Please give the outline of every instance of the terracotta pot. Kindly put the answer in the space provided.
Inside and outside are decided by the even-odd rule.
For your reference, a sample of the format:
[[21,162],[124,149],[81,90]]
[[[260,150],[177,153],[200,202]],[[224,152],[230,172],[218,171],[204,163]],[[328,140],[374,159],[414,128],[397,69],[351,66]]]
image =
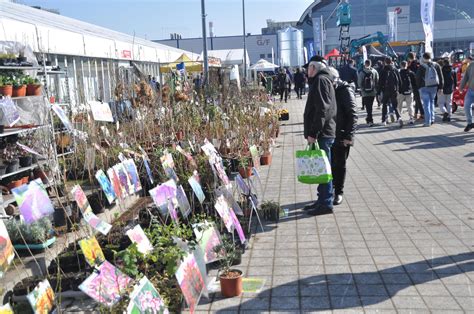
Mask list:
[[24,177],[20,180],[22,180],[22,184],[27,184],[29,181],[29,177],[27,176]]
[[260,159],[260,164],[263,165],[270,165],[272,160],[272,155],[269,153],[262,155]]
[[14,188],[21,187],[19,186],[23,185],[23,179],[18,179],[20,180],[16,180],[9,182],[11,183],[8,183],[7,187],[10,191],[11,190]]
[[221,274],[220,278],[221,292],[224,297],[233,297],[238,296],[242,294],[242,272],[238,270],[233,269],[229,271],[232,272],[236,272],[240,275],[239,276],[234,278],[229,278],[223,277]]
[[29,96],[37,96],[41,95],[41,84],[28,84],[27,86],[26,95]]
[[0,94],[2,94],[4,96],[10,96],[11,98],[13,91],[13,86],[11,85],[4,85],[6,86],[1,86],[0,89]]
[[48,184],[49,180],[48,179],[49,172],[44,172],[43,170],[37,169],[34,172],[34,177],[35,179],[40,178],[42,180],[43,184]]
[[244,178],[248,178],[252,176],[252,167],[247,166],[246,168],[240,167],[239,168],[239,172],[243,179]]
[[13,90],[12,97],[22,97],[26,96],[26,85],[22,85],[18,87],[14,87]]

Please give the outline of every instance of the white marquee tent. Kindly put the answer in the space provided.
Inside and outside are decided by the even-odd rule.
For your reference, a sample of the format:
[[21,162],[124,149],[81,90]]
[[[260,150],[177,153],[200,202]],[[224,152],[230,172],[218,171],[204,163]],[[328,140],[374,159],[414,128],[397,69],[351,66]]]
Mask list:
[[261,59],[258,61],[250,67],[250,70],[259,71],[273,71],[277,68],[279,68],[279,66],[272,63],[264,59]]
[[36,52],[60,55],[78,56],[148,62],[158,62],[165,63],[174,61],[184,52],[193,60],[197,59],[199,55],[118,32],[77,20],[31,7],[10,2],[4,0],[0,0],[0,41],[16,41],[29,46]]

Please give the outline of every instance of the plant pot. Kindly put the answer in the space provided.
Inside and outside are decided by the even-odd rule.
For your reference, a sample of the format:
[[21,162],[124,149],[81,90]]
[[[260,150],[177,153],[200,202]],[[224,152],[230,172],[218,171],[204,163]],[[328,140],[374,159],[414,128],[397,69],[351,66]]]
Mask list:
[[0,165],[0,176],[5,174],[6,172],[7,165]]
[[0,87],[0,94],[4,96],[9,96],[11,97],[13,93],[13,86],[11,85],[5,85]]
[[21,178],[22,182],[22,184],[28,184],[29,180],[29,176],[26,176]]
[[63,227],[67,225],[66,215],[66,211],[62,208],[56,208],[55,207],[53,216],[54,220],[54,226],[57,227]]
[[46,172],[40,169],[35,169],[34,172],[34,177],[35,179],[40,178],[42,180],[43,184],[48,184],[49,182],[48,175],[49,177],[50,172],[48,171]]
[[20,85],[22,86],[14,87],[13,86],[13,90],[12,97],[22,97],[26,96],[26,85]]
[[16,180],[9,182],[11,183],[8,183],[7,187],[10,191],[15,188],[20,187],[22,184],[23,186],[23,179],[18,179],[20,180]]
[[56,142],[57,146],[61,148],[61,149],[65,149],[65,148],[69,147],[70,143],[71,143],[71,139],[70,135],[66,134],[60,134],[57,139]]
[[235,277],[229,278],[226,277],[222,275],[220,275],[221,294],[225,297],[233,297],[238,296],[242,294],[242,272],[239,270],[232,269],[228,272],[235,275]]
[[29,96],[40,96],[41,94],[41,84],[28,84],[27,86],[26,95]]
[[15,160],[13,160],[5,164],[7,166],[6,169],[5,173],[8,174],[17,171],[19,168],[19,160],[17,159]]
[[252,176],[252,167],[247,166],[246,168],[243,167],[239,167],[239,172],[243,179],[248,178]]
[[176,133],[176,137],[178,141],[182,141],[184,137],[184,133],[183,131],[179,131]]
[[40,244],[15,244],[13,245],[15,249],[20,250],[29,250],[27,249],[34,250],[43,250],[48,247],[52,245],[56,240],[56,237],[53,237]]
[[272,155],[269,153],[265,153],[267,154],[262,155],[260,159],[260,164],[263,165],[270,165],[272,160]]
[[28,156],[23,156],[19,157],[19,163],[21,167],[30,167],[32,164],[32,156],[30,155]]

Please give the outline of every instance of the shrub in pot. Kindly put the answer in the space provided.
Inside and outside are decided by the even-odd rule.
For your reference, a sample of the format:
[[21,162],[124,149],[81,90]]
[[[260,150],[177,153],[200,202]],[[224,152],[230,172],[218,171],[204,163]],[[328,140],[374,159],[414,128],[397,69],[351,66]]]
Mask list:
[[215,247],[214,251],[221,257],[219,271],[219,276],[221,288],[221,292],[224,297],[232,297],[241,295],[242,291],[242,273],[240,270],[231,268],[235,260],[239,258],[240,252],[232,241],[228,237],[224,237],[221,244]]
[[13,244],[40,244],[44,243],[53,237],[52,230],[52,223],[47,217],[43,217],[29,225],[21,221],[16,220],[12,219],[5,221],[6,228]]
[[277,222],[279,221],[280,211],[280,204],[276,202],[272,201],[266,201],[262,203],[260,208],[262,212],[265,219]]
[[10,77],[2,75],[0,75],[0,94],[4,96],[9,96],[11,97],[13,93],[13,83]]
[[19,165],[22,167],[28,167],[32,165],[32,156],[30,154],[24,153],[23,155],[19,157]]
[[41,95],[41,86],[40,81],[36,78],[28,77],[26,80],[27,85],[26,94],[28,96],[37,96]]
[[24,79],[22,78],[17,78],[13,83],[13,88],[12,97],[22,97],[26,96],[26,84],[24,84]]
[[247,178],[251,177],[252,173],[252,164],[250,159],[248,158],[250,157],[244,157],[239,160],[239,172],[242,177],[243,178]]

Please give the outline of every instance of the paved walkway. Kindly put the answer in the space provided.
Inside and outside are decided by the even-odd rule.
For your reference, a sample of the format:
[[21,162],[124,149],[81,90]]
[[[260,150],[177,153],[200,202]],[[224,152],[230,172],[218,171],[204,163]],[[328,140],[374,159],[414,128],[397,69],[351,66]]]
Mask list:
[[[240,268],[246,276],[266,279],[266,288],[260,294],[245,294],[241,297],[224,299],[217,295],[210,301],[202,300],[199,311],[260,313],[265,312],[308,312],[317,311],[382,313],[421,313],[428,312],[451,313],[474,312],[474,132],[464,133],[465,120],[462,111],[454,115],[454,121],[449,125],[438,123],[427,129],[418,124],[400,129],[396,126],[367,128],[364,124],[366,115],[361,114],[359,120],[361,124],[349,160],[344,203],[336,207],[334,215],[309,217],[300,209],[315,198],[315,187],[298,183],[295,177],[295,150],[304,147],[302,118],[305,100],[291,100],[287,106],[291,120],[283,124],[271,166],[261,168],[266,198],[279,201],[283,208],[289,208],[291,214],[277,224],[267,223],[264,232],[259,233],[251,240],[251,249],[246,252]],[[380,110],[375,109],[376,120],[380,122]]]

